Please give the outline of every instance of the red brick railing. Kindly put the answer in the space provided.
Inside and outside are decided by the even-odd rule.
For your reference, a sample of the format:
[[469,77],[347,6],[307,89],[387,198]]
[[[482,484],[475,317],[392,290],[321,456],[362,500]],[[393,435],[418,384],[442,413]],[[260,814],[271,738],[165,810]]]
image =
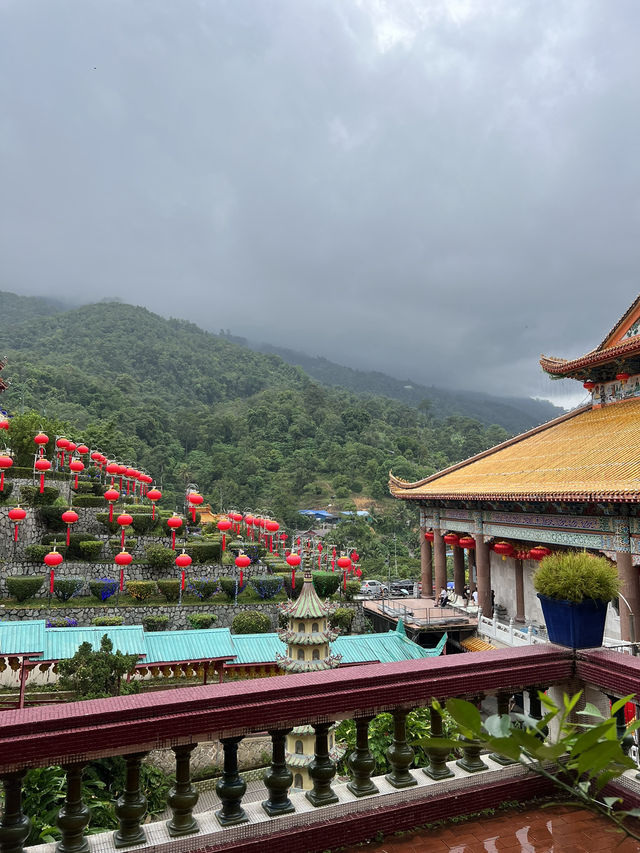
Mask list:
[[[630,656],[600,651],[575,655],[556,646],[536,646],[391,664],[342,668],[325,672],[189,688],[132,696],[2,712],[0,716],[0,775],[5,783],[6,805],[0,828],[0,852],[19,853],[25,835],[20,805],[21,778],[26,769],[60,763],[68,769],[66,816],[60,821],[65,851],[81,851],[86,820],[79,804],[79,775],[84,762],[106,756],[125,755],[130,773],[129,788],[135,792],[136,771],[141,755],[152,749],[173,748],[177,763],[177,786],[168,800],[174,812],[173,827],[145,842],[168,853],[173,849],[170,835],[183,834],[179,850],[227,849],[232,850],[319,850],[368,837],[375,832],[401,828],[499,803],[502,799],[526,799],[545,790],[545,782],[531,775],[516,775],[513,767],[473,776],[457,769],[452,780],[435,781],[411,767],[412,750],[407,751],[404,723],[408,710],[454,696],[475,698],[498,693],[499,700],[526,689],[532,690],[565,684],[577,676],[620,696],[640,688],[640,662]],[[194,799],[189,778],[189,752],[198,743],[220,739],[225,753],[225,773],[219,791],[224,807],[196,825],[191,812]],[[268,794],[264,810],[258,803],[248,816],[242,808],[243,783],[239,780],[236,759],[237,744],[244,735],[269,730],[274,748],[271,773],[265,782]],[[335,796],[332,780],[335,772],[328,758],[327,737],[330,721],[355,719],[363,746],[350,794]],[[287,794],[292,778],[284,766],[284,737],[292,725],[312,724],[316,731],[314,790],[308,796]],[[395,736],[390,773],[378,785],[379,795],[369,791],[366,751],[368,720],[383,710],[394,714]],[[119,810],[124,841],[145,849],[140,822],[144,813],[125,803]],[[472,785],[473,797],[462,796]]]

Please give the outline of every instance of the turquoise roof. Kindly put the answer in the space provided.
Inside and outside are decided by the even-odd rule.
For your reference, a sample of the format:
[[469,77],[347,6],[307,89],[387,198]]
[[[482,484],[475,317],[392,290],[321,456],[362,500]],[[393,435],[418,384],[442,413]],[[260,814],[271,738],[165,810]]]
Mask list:
[[92,627],[50,628],[45,631],[45,643],[43,660],[60,660],[73,657],[80,645],[84,642],[90,642],[95,650],[99,650],[102,637],[105,633],[113,643],[114,651],[119,651],[125,654],[136,654],[143,658],[146,652],[145,641],[145,635],[142,626],[116,626],[114,627]]
[[353,664],[371,662],[387,663],[440,656],[448,635],[444,634],[437,647],[433,649],[426,649],[406,638],[403,634],[395,630],[380,634],[347,635],[338,637],[331,645],[332,651],[336,654],[342,655],[341,664]]
[[237,657],[232,663],[243,664],[268,663],[275,663],[277,654],[286,654],[287,647],[275,633],[262,634],[233,635],[232,640]]
[[0,622],[0,655],[13,654],[41,654],[45,645],[45,630],[46,624],[45,620],[28,620],[24,621],[12,621]]
[[233,659],[236,655],[229,628],[209,629],[154,632],[147,632],[144,637],[147,651],[144,664],[223,659]]

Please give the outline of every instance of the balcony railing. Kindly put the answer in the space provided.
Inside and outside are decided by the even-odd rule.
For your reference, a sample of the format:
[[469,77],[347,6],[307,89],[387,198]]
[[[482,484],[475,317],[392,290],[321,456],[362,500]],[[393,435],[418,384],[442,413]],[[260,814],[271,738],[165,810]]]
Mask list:
[[[463,757],[457,762],[446,762],[446,756],[431,749],[426,768],[413,768],[414,753],[406,738],[405,718],[410,710],[455,696],[477,699],[496,694],[499,709],[506,709],[510,695],[529,690],[534,714],[538,689],[587,682],[616,697],[635,692],[640,684],[640,662],[635,658],[601,650],[577,655],[550,645],[383,665],[365,666],[306,674],[3,712],[0,716],[0,774],[5,788],[5,806],[0,828],[0,852],[20,853],[29,828],[20,804],[23,774],[30,768],[61,764],[67,771],[66,801],[57,820],[62,836],[59,853],[77,853],[121,847],[165,853],[205,850],[308,851],[325,849],[449,816],[497,805],[505,799],[525,800],[548,791],[548,782],[516,765],[504,766],[487,756],[480,756],[474,743],[462,744]],[[81,800],[82,769],[88,761],[114,755],[124,755],[128,772],[126,789],[115,808],[121,827],[110,835],[84,836],[90,817]],[[147,751],[169,747],[175,754],[177,780],[167,799],[173,816],[166,822],[144,823],[145,806],[138,789],[139,765]],[[190,754],[197,744],[220,739],[224,754],[224,771],[216,789],[221,803],[217,810],[193,815],[197,796],[190,781]],[[265,801],[242,804],[246,786],[238,772],[237,749],[243,736],[267,730],[272,740],[272,765],[265,778]],[[314,787],[310,792],[291,792],[292,776],[285,764],[285,737],[293,726],[307,723],[315,729],[315,757],[309,771]],[[355,719],[357,746],[350,760],[351,780],[337,784],[328,748],[328,731],[333,720]],[[368,724],[382,710],[393,713],[394,739],[389,752],[391,771],[384,777],[371,778],[374,763],[368,747]],[[432,729],[438,732],[439,715],[432,710]],[[627,785],[626,800],[640,799]]]

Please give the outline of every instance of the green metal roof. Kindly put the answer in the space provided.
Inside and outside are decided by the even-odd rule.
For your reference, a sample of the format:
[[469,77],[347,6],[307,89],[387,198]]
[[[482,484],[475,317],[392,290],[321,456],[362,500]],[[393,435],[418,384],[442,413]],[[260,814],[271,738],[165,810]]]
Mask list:
[[232,642],[237,658],[232,663],[242,664],[275,663],[277,654],[286,655],[287,647],[275,633],[262,634],[233,635]]
[[143,663],[147,664],[222,659],[232,660],[236,655],[229,628],[217,628],[219,629],[182,630],[146,633],[144,637],[147,653]]
[[24,621],[14,621],[0,622],[0,655],[14,654],[23,655],[38,655],[42,653],[45,647],[45,634],[46,620],[26,620]]
[[446,633],[435,649],[426,649],[411,641],[395,630],[380,634],[369,634],[340,636],[331,644],[332,652],[342,655],[342,664],[351,664],[373,662],[388,663],[439,656],[446,641]]
[[327,613],[327,606],[321,601],[316,592],[313,584],[311,572],[307,570],[304,577],[303,587],[299,597],[295,600],[293,609],[290,614],[290,618],[300,619],[311,618],[319,618],[326,617]]
[[114,651],[119,651],[125,654],[136,654],[143,658],[145,654],[145,635],[142,626],[116,626],[112,627],[83,627],[48,629],[44,632],[45,644],[43,660],[60,660],[73,657],[80,645],[84,642],[90,642],[94,650],[99,650],[102,637],[105,633],[112,642]]

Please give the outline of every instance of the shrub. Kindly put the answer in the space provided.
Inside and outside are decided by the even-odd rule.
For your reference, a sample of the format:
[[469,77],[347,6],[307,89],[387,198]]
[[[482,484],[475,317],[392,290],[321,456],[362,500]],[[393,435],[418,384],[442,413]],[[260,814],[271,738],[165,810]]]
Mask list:
[[210,613],[196,613],[187,615],[187,620],[193,629],[209,629],[217,620],[217,615]]
[[292,580],[291,571],[281,572],[277,573],[279,577],[282,577],[284,585],[284,589],[288,598],[295,600],[301,593],[304,576],[302,572],[298,571],[296,573],[296,582],[295,589],[292,588]]
[[330,617],[329,621],[331,626],[344,634],[348,634],[350,632],[352,623],[355,615],[353,610],[349,608],[337,608],[333,614]]
[[156,526],[156,521],[152,518],[151,514],[143,513],[136,511],[134,515],[132,512],[132,527],[135,532],[141,534],[148,532]]
[[79,480],[77,489],[73,490],[78,494],[93,494],[93,483],[88,481],[81,481]]
[[42,586],[45,580],[44,576],[15,576],[6,578],[6,584],[10,596],[14,598],[19,602],[24,602],[35,596]]
[[55,505],[50,505],[46,506],[42,506],[37,509],[37,516],[39,521],[51,532],[66,530],[66,524],[62,521],[61,516],[65,508]]
[[221,553],[221,546],[220,542],[213,541],[205,542],[187,543],[186,549],[187,553],[191,556],[195,564],[210,564],[219,562]]
[[314,587],[319,597],[324,598],[328,597],[335,593],[339,587],[342,579],[341,573],[332,572],[314,571],[312,576]]
[[180,588],[180,579],[163,579],[158,581],[157,582],[157,587],[160,593],[163,595],[167,602],[176,602],[179,600]]
[[93,561],[97,560],[104,546],[103,541],[87,540],[78,543],[79,552],[82,558],[89,561]]
[[97,626],[103,627],[119,626],[123,624],[123,618],[120,616],[99,616],[93,618],[92,625]]
[[586,599],[609,601],[618,595],[620,585],[616,567],[605,558],[578,551],[571,551],[564,553],[560,552],[549,555],[542,560],[533,577],[533,585],[538,592],[551,598],[578,603]]
[[[152,514],[152,507],[148,505],[144,504],[125,504],[123,511],[133,515],[136,514]],[[159,514],[156,510],[156,516]]]
[[20,497],[21,501],[24,505],[32,507],[50,505],[54,503],[59,496],[59,492],[55,487],[45,486],[42,495],[39,490],[39,486],[35,486],[23,485],[20,490]]
[[86,533],[71,533],[68,548],[65,544],[65,537],[58,534],[45,535],[42,539],[42,542],[47,545],[56,544],[58,550],[71,560],[76,559],[82,559],[82,554],[80,550],[80,543],[90,541],[99,541],[96,536]]
[[234,601],[236,592],[236,584],[237,586],[237,591],[238,595],[244,590],[247,584],[246,578],[241,586],[239,580],[239,579],[231,577],[223,577],[218,580],[220,589],[224,594],[228,601]]
[[58,616],[56,617],[49,617],[45,625],[49,628],[55,628],[78,627],[78,620],[73,617]]
[[220,590],[217,579],[195,578],[188,581],[188,591],[203,600],[208,600]]
[[153,614],[146,617],[143,621],[143,626],[146,631],[152,632],[163,631],[168,628],[169,620],[169,616],[158,614]]
[[[109,520],[109,512],[96,513],[96,520],[100,523],[104,525],[111,534],[120,533],[120,527],[117,523],[116,518],[121,512],[121,508],[114,505],[113,520],[111,523]],[[104,498],[101,498],[102,505],[104,506]],[[78,499],[75,500],[74,503],[76,503]]]
[[[108,544],[110,550],[114,555],[118,553],[122,550],[121,542],[121,538],[114,538],[109,540]],[[125,537],[125,550],[132,552],[137,546],[138,539],[131,537]]]
[[105,504],[104,498],[101,496],[93,494],[77,494],[74,498],[73,503],[74,507],[103,507]]
[[46,554],[50,552],[51,547],[47,545],[42,545],[35,544],[24,547],[24,553],[27,558],[33,562],[42,563]]
[[156,584],[154,581],[134,580],[126,582],[126,591],[135,601],[147,601],[156,591]]
[[[13,491],[13,483],[8,483],[5,479],[4,487],[0,494],[0,504],[6,503],[10,497]],[[6,476],[6,470],[5,473]]]
[[83,577],[72,577],[62,578],[54,578],[54,594],[59,601],[66,602],[75,596],[79,595],[85,582]]
[[109,578],[101,578],[101,579],[89,582],[89,588],[93,596],[100,601],[104,601],[111,597],[118,591],[119,583],[117,580]]
[[267,633],[271,631],[271,620],[268,614],[257,611],[245,611],[236,615],[232,624],[232,632],[236,634],[254,634]]
[[354,596],[359,594],[361,585],[360,581],[351,579],[352,580],[347,580],[346,589],[344,593],[346,600],[351,601],[354,599]]
[[266,600],[271,599],[277,595],[282,589],[284,585],[283,578],[278,575],[258,575],[250,578],[250,583],[262,600]]
[[174,564],[175,557],[175,553],[172,549],[159,544],[150,544],[145,548],[146,556],[146,560],[149,565],[156,568],[168,568]]

